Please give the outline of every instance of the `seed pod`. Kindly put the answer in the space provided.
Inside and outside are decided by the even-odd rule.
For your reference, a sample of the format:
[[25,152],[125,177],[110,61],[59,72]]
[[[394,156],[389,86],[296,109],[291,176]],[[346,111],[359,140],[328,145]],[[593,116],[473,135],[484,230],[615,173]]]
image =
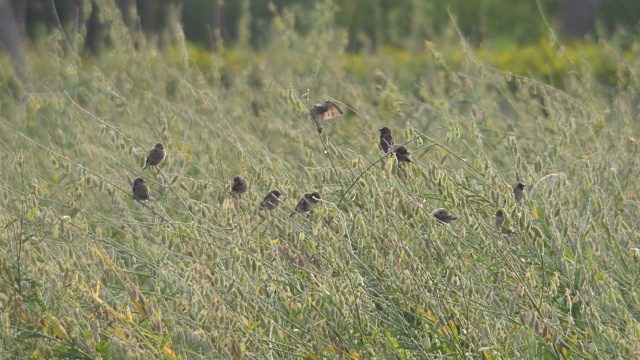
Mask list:
[[526,315],[522,311],[519,315],[520,324],[523,326],[526,326]]
[[542,162],[540,158],[539,157],[534,160],[534,171],[537,173],[541,173],[542,171]]
[[494,293],[492,297],[493,302],[499,312],[500,311],[503,309],[503,305],[499,299]]
[[537,323],[537,314],[536,312],[532,312],[532,316],[529,325],[530,328],[533,328],[535,324],[536,321]]

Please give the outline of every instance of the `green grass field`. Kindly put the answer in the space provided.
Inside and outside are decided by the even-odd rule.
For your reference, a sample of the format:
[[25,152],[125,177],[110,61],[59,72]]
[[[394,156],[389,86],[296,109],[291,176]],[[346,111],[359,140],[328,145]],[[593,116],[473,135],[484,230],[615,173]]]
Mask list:
[[[22,86],[5,55],[0,61],[0,358],[174,359],[221,358],[454,358],[607,359],[640,357],[639,194],[640,89],[638,57],[610,56],[608,66],[616,69],[616,86],[605,86],[584,61],[557,53],[573,69],[564,73],[562,88],[495,69],[461,42],[430,46],[417,56],[386,50],[371,56],[344,53],[344,34],[319,21],[322,36],[303,38],[292,32],[283,18],[270,47],[259,54],[240,48],[206,54],[183,43],[163,51],[143,44],[136,50],[121,25],[113,28],[114,47],[96,58],[75,55],[79,40],[54,37],[28,49],[30,83]],[[412,150],[414,163],[398,168],[395,158],[388,162],[377,146],[379,127],[391,127],[397,141]],[[306,109],[331,97],[346,113],[328,122],[319,136]],[[300,196],[318,190],[325,200],[310,217],[288,217]],[[159,141],[169,149],[161,173],[142,169],[146,154]],[[130,180],[141,176],[147,181],[156,200],[155,208],[132,199]],[[258,203],[273,188],[283,192],[283,204],[272,212],[258,211]],[[228,194],[235,175],[245,175],[251,187],[238,201]],[[495,212],[502,208],[515,235],[501,237],[495,226]],[[430,213],[443,206],[460,219],[449,225],[438,224]],[[510,187],[520,181],[527,185],[524,206],[515,205]],[[614,43],[596,45],[603,52],[618,54]],[[463,54],[450,67],[449,53]]]

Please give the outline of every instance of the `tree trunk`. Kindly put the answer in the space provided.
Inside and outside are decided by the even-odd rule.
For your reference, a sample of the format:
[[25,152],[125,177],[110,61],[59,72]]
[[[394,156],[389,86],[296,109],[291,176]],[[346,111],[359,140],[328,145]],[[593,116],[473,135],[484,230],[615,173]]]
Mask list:
[[26,83],[26,75],[25,70],[26,66],[22,50],[22,42],[20,30],[16,21],[11,2],[6,0],[2,0],[0,3],[0,40],[4,44],[12,59],[18,75],[23,83]]
[[211,16],[211,46],[212,50],[216,50],[221,43],[222,39],[222,15],[224,4],[224,0],[212,0],[213,4]]
[[574,38],[583,38],[588,32],[592,30],[593,26],[595,11],[600,0],[560,0],[560,8],[559,8],[561,24],[565,35]]

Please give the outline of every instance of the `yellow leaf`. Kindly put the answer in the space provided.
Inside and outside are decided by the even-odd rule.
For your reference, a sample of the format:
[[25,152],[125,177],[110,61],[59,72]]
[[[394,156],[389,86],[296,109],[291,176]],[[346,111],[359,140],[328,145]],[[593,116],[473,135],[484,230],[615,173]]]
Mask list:
[[101,253],[98,249],[94,248],[94,252],[100,257],[104,260],[106,260],[105,256]]
[[537,212],[533,209],[531,209],[531,213],[535,220],[539,220],[537,219],[539,218]]
[[131,322],[133,322],[132,314],[130,309],[131,308],[127,306],[126,308],[127,316],[128,320]]
[[331,352],[335,353],[338,352],[336,348],[330,346],[326,346],[324,349],[325,352]]
[[50,320],[50,324],[53,331],[56,337],[60,339],[68,339],[68,335],[66,331],[58,319],[54,317],[52,317],[48,320]]
[[139,302],[139,301],[134,299],[133,304],[134,302],[134,306],[140,315],[146,316],[146,313],[144,309]]
[[172,359],[177,359],[177,357],[174,352],[171,348],[165,346],[164,348],[163,346],[163,352]]
[[435,322],[437,321],[437,319],[430,311],[421,309],[418,309],[417,312],[418,313],[423,315],[427,317],[431,320]]
[[492,357],[488,351],[487,350],[483,350],[482,352],[483,356],[483,359],[490,360],[492,359]]
[[360,358],[359,354],[354,351],[355,350],[350,350],[349,352],[350,356],[354,359],[359,360]]
[[94,297],[97,298],[99,298],[100,283],[99,279],[96,283],[96,289]]

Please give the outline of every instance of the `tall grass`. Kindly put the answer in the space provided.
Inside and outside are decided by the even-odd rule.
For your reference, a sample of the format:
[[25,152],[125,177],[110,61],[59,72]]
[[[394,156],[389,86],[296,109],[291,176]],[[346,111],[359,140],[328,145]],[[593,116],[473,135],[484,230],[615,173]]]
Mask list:
[[[584,63],[565,75],[563,89],[488,66],[460,41],[427,49],[432,60],[421,64],[385,53],[364,57],[344,53],[344,32],[331,28],[331,14],[319,12],[317,37],[300,38],[294,33],[291,14],[281,14],[271,36],[273,45],[258,54],[245,49],[221,49],[199,64],[187,43],[162,52],[142,43],[135,49],[114,9],[104,8],[104,16],[112,22],[113,48],[98,58],[81,58],[57,37],[28,51],[31,82],[22,88],[5,58],[0,75],[0,311],[0,355],[4,358],[336,358],[637,358],[640,351],[638,191],[638,59],[616,58],[619,80],[616,89],[600,85]],[[377,129],[390,126],[398,143],[407,143],[415,163],[400,167],[377,148]],[[325,125],[325,133],[319,136],[305,109],[331,97],[346,113]],[[325,200],[309,218],[288,216],[303,193],[318,190]],[[169,152],[160,172],[141,170],[146,154],[157,142],[164,142]],[[141,176],[150,184],[155,207],[132,199],[130,179]],[[257,210],[260,199],[274,188],[284,193],[282,207],[270,213]],[[250,190],[238,200],[229,195],[231,180],[239,174],[250,180]],[[443,206],[460,219],[447,226],[436,223],[430,211]],[[502,208],[515,235],[499,235],[493,217]],[[523,207],[514,203],[510,187],[519,181],[528,185]],[[465,50],[458,70],[451,70],[444,54],[453,48]],[[345,70],[357,64],[365,74]]]

